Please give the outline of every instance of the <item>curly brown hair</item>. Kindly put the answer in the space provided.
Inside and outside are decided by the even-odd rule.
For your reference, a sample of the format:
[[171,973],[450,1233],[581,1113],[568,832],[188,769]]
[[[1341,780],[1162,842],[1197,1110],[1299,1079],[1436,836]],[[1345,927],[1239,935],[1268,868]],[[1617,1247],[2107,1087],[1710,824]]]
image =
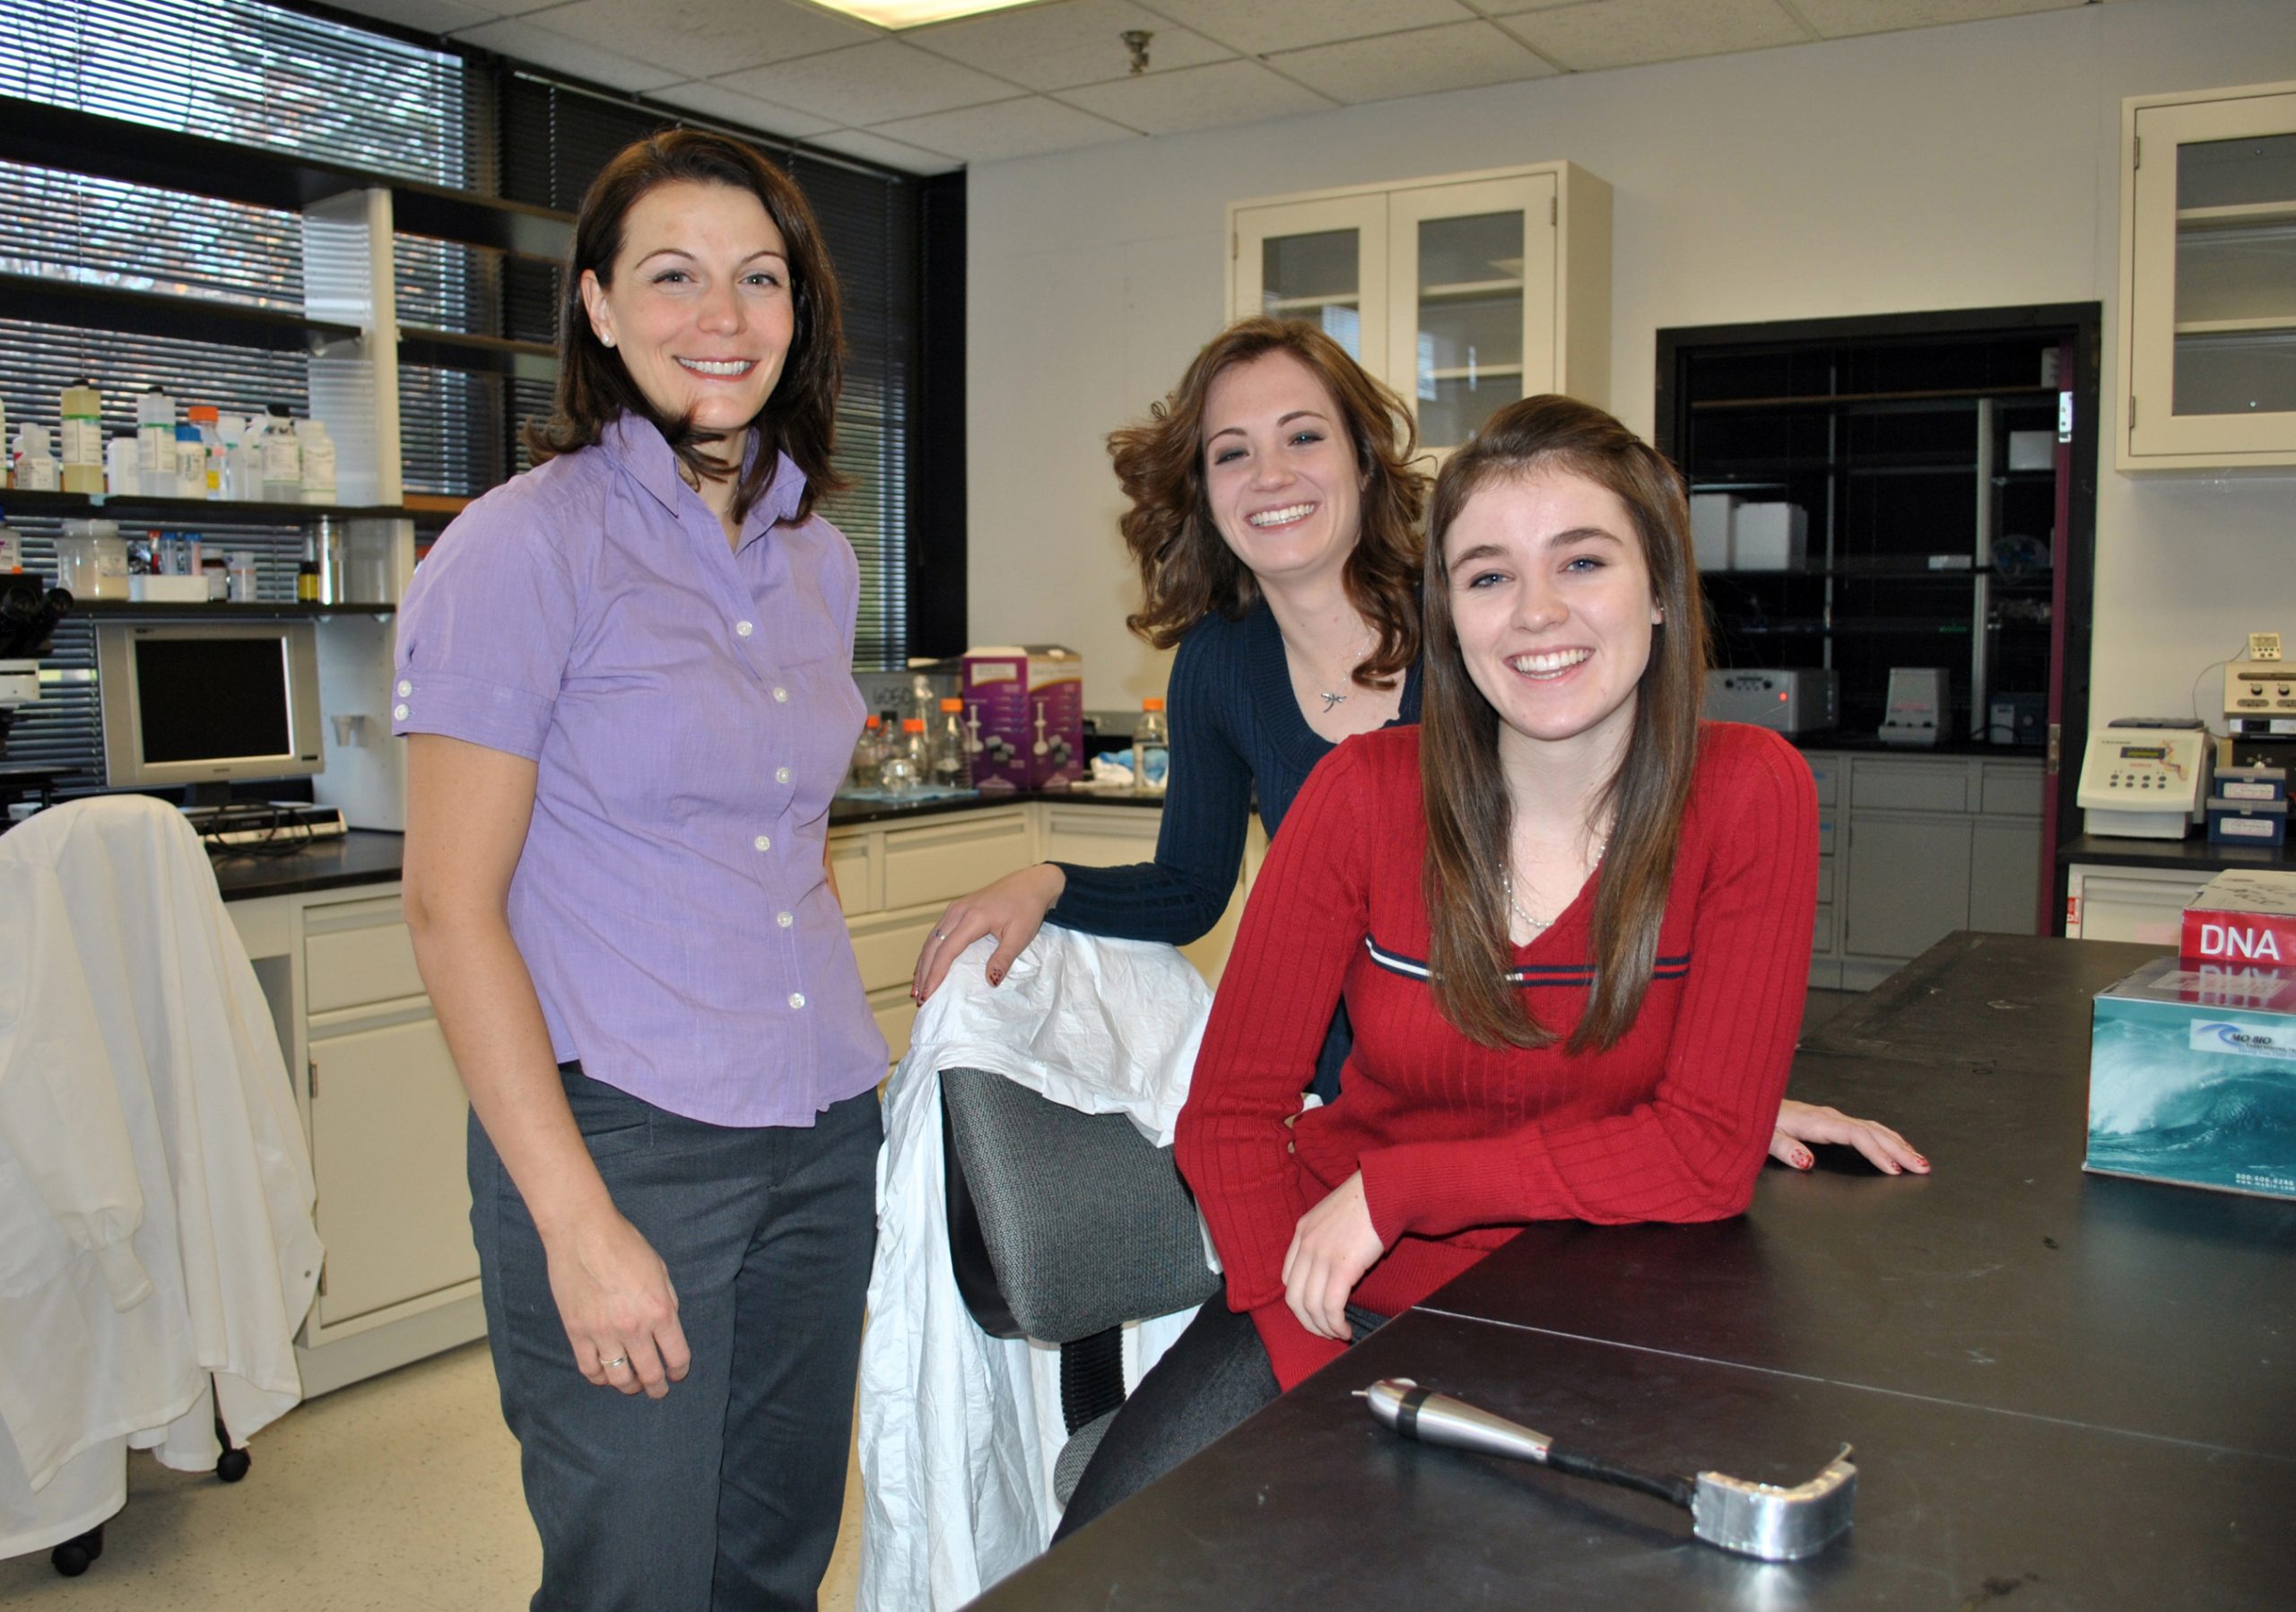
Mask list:
[[1229,368],[1278,352],[1292,355],[1318,379],[1338,409],[1364,479],[1359,534],[1342,572],[1349,599],[1376,632],[1375,642],[1352,675],[1362,686],[1386,689],[1418,657],[1421,636],[1417,597],[1422,552],[1418,529],[1429,483],[1414,464],[1416,427],[1400,397],[1370,375],[1331,337],[1307,322],[1251,317],[1229,327],[1197,353],[1175,389],[1142,422],[1110,433],[1108,449],[1131,507],[1121,519],[1122,536],[1141,574],[1145,603],[1126,625],[1160,649],[1173,646],[1196,621],[1215,611],[1233,620],[1259,597],[1256,579],[1219,535],[1206,496],[1203,412],[1212,383]]
[[652,422],[693,476],[726,480],[727,468],[703,452],[704,437],[688,419],[667,418],[650,404],[617,354],[599,342],[583,303],[580,281],[586,269],[610,286],[630,211],[642,197],[662,185],[683,182],[722,186],[756,195],[783,240],[795,302],[796,328],[779,379],[751,426],[762,439],[733,499],[734,518],[742,519],[771,484],[778,450],[787,453],[806,480],[795,525],[808,519],[820,498],[848,485],[831,464],[845,358],[839,283],[817,222],[804,194],[784,172],[740,141],[706,131],[677,128],[644,136],[609,159],[583,197],[564,271],[558,319],[559,369],[552,418],[527,423],[523,436],[534,463],[597,443],[614,419],[626,412]]

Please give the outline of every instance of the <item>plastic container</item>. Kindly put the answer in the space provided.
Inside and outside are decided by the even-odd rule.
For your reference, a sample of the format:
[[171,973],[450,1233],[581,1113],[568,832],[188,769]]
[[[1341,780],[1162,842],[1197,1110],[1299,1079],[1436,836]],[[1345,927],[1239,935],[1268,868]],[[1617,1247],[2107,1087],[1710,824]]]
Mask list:
[[304,422],[297,431],[301,464],[300,475],[301,501],[308,504],[331,505],[337,501],[337,452],[323,422],[314,419]]
[[970,762],[962,716],[962,701],[945,697],[939,701],[939,713],[932,736],[932,779],[936,787],[959,789],[970,788]]
[[220,414],[215,405],[193,405],[186,411],[187,420],[196,433],[204,455],[202,470],[204,492],[196,496],[216,498],[222,496],[221,486],[222,465],[219,451],[221,447]]
[[137,439],[139,449],[139,470],[148,491],[170,486],[176,473],[175,451],[177,422],[175,399],[154,384],[137,396]]
[[178,498],[204,500],[209,495],[206,473],[207,455],[206,447],[198,427],[190,423],[176,427],[174,484],[174,495]]
[[1170,750],[1170,741],[1165,713],[1165,701],[1158,697],[1143,700],[1142,715],[1135,729],[1132,749],[1132,762],[1135,793],[1161,795],[1167,789]]
[[871,713],[865,719],[864,729],[856,743],[848,776],[849,786],[855,789],[868,790],[879,788],[884,753],[882,718]]
[[909,718],[902,722],[903,732],[892,740],[881,765],[879,787],[885,794],[899,796],[916,792],[922,780],[923,723],[916,718]]
[[300,501],[301,489],[301,469],[300,444],[284,405],[272,405],[261,440],[261,498],[267,501]]
[[127,546],[114,520],[71,518],[63,521],[56,544],[59,585],[79,600],[130,598]]
[[249,551],[233,551],[229,554],[227,572],[228,599],[233,603],[256,603],[258,596],[258,573],[255,555]]
[[63,388],[61,395],[62,441],[58,456],[62,465],[62,491],[94,494],[104,492],[104,453],[100,394],[92,379]]
[[140,445],[135,437],[120,436],[112,439],[106,446],[106,486],[111,496],[137,496],[144,491],[144,480],[142,474]]
[[23,571],[20,542],[15,533],[6,525],[4,510],[0,510],[0,576],[17,574]]
[[[37,423],[27,423],[20,429],[13,450],[13,470],[17,490],[56,492],[59,486],[58,461],[50,452],[47,428]],[[100,488],[100,469],[98,484]]]

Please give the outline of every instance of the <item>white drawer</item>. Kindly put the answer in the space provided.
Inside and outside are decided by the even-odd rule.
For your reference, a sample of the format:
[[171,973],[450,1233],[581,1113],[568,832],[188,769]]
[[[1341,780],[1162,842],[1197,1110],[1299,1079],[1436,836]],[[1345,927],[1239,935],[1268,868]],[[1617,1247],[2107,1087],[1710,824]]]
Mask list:
[[1836,849],[1835,837],[1835,818],[1831,812],[1822,811],[1818,822],[1819,850],[1822,857],[1832,854]]
[[891,830],[885,835],[883,905],[890,910],[949,901],[1033,862],[1031,836],[1025,810],[1016,807],[1009,811],[970,815],[955,822]]
[[874,887],[873,850],[876,841],[874,836],[860,835],[850,838],[831,838],[829,862],[841,908],[849,915],[873,911],[882,905],[882,893]]
[[924,914],[879,915],[851,919],[848,926],[865,990],[873,992],[899,987],[905,994],[914,977],[914,964],[939,912],[929,911]]
[[1805,758],[1811,769],[1817,801],[1822,806],[1837,805],[1840,762],[1839,757],[1830,754],[1806,754]]
[[306,1012],[313,1015],[424,994],[407,927],[401,919],[396,897],[308,908],[305,918]]

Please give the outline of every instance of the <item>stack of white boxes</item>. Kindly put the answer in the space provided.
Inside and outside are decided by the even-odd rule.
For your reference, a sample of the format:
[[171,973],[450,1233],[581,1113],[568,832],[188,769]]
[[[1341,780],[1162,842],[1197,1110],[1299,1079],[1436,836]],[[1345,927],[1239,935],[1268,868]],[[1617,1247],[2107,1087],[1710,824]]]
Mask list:
[[1796,570],[1805,564],[1807,553],[1807,516],[1803,507],[1787,502],[1743,501],[1734,492],[1702,492],[1690,498],[1693,545],[1699,571],[1772,571]]

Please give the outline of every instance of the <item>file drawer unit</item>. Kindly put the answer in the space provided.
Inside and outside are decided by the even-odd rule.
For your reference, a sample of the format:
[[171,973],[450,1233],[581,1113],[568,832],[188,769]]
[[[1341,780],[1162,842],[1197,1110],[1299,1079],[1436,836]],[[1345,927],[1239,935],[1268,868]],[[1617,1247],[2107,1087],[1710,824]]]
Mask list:
[[2038,759],[1813,751],[1805,753],[1818,792],[1820,821],[1819,903],[1810,980],[1813,988],[1869,989],[1951,930],[1964,928],[2017,934],[2036,933],[2040,888],[2040,823],[2044,781]]

